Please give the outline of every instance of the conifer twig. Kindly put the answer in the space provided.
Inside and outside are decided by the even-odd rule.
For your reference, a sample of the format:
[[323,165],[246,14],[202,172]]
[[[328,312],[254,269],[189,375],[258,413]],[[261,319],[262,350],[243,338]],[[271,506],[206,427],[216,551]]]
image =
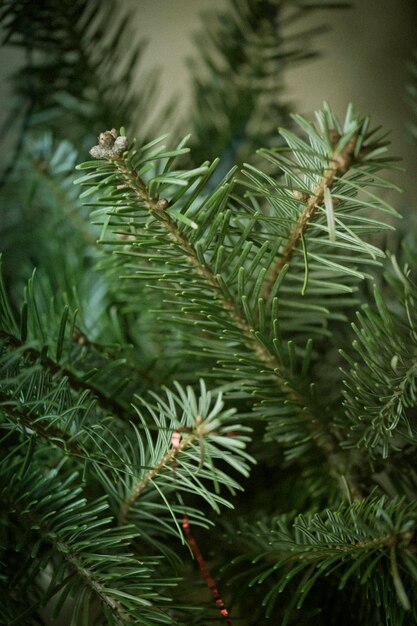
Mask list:
[[0,413],[3,412],[16,422],[20,422],[21,424],[35,432],[41,437],[56,446],[61,448],[66,452],[79,456],[85,456],[82,450],[74,440],[74,437],[69,435],[60,429],[49,425],[45,427],[38,422],[34,419],[33,412],[29,409],[21,404],[17,404],[13,408],[6,405],[13,399],[0,390]]
[[[243,317],[237,304],[233,299],[224,296],[219,282],[211,268],[201,263],[195,249],[166,210],[170,202],[163,198],[153,198],[148,192],[146,184],[136,172],[131,170],[126,163],[121,147],[114,143],[114,148],[104,147],[100,139],[104,133],[99,137],[100,145],[95,147],[96,151],[104,150],[98,154],[91,152],[96,158],[104,158],[112,161],[124,182],[122,184],[135,193],[141,205],[147,207],[166,229],[171,239],[184,253],[187,260],[212,288],[218,301],[222,304],[223,308],[249,341],[250,347],[260,361],[275,375],[274,380],[289,400],[295,402],[300,408],[300,416],[327,460],[330,466],[343,476],[348,483],[351,496],[355,499],[362,498],[360,486],[345,476],[346,468],[342,460],[344,453],[340,450],[337,439],[319,423],[317,419],[305,408],[308,403],[298,391],[281,382],[282,376],[285,372],[285,367],[277,355],[272,353],[254,337],[254,330]],[[325,189],[330,187],[337,175],[347,170],[351,162],[356,139],[356,134],[348,143],[345,149],[339,153],[335,153],[332,160],[336,166],[328,168],[322,182],[307,204],[303,220],[299,219],[298,228],[294,230],[291,240],[295,246],[320,202],[323,200]],[[106,139],[108,134],[114,131],[106,131]],[[126,150],[126,142],[122,146]],[[287,255],[291,255],[289,249]]]
[[221,290],[219,282],[211,268],[201,263],[194,248],[185,236],[178,228],[175,222],[166,211],[169,202],[164,199],[152,198],[147,192],[146,185],[135,172],[130,171],[123,160],[115,160],[116,167],[130,188],[133,188],[139,199],[155,216],[166,229],[171,239],[184,253],[188,262],[192,264],[197,273],[205,279],[215,293],[216,297],[221,303],[226,312],[231,316],[233,321],[243,332],[260,361],[266,364],[270,369],[275,370],[283,367],[277,356],[273,355],[254,338],[252,327],[242,317],[235,301],[225,297]]
[[283,269],[291,260],[297,246],[301,240],[309,224],[313,218],[317,210],[324,201],[326,190],[331,188],[336,178],[340,175],[347,172],[352,162],[357,139],[357,135],[355,133],[341,151],[335,150],[330,160],[330,165],[326,169],[320,182],[312,194],[306,198],[304,210],[298,218],[279,256],[274,264],[269,269],[265,277],[261,296],[266,300],[268,297],[272,287]]
[[178,445],[169,449],[163,456],[140,480],[135,483],[127,496],[122,503],[119,510],[118,519],[119,526],[125,524],[130,510],[136,501],[152,480],[166,468],[169,464],[173,463],[178,455],[202,434],[201,426],[197,425],[193,432],[182,438]]
[[[80,434],[87,434],[91,439],[91,434],[87,431],[79,431],[76,436],[61,429],[50,425],[44,426],[41,422],[43,416],[36,414],[32,408],[19,402],[0,390],[0,412],[7,416],[15,423],[21,424],[24,428],[28,429],[47,442],[50,446],[60,448],[67,455],[71,455],[71,457],[93,461],[94,464],[109,467],[117,467],[117,461],[113,459],[109,460],[109,456],[104,451],[101,457],[95,454],[92,446],[77,441]],[[126,462],[119,461],[120,469],[126,470]],[[93,433],[97,438],[97,430]],[[13,405],[9,404],[14,401]]]
[[108,396],[98,387],[85,380],[80,379],[75,372],[62,366],[58,363],[49,357],[44,355],[32,346],[27,346],[24,342],[7,332],[0,330],[0,337],[3,337],[8,343],[17,348],[21,349],[22,356],[26,356],[31,363],[40,362],[45,368],[53,374],[60,374],[66,377],[71,387],[76,390],[86,390],[95,395],[98,403],[102,408],[111,412],[111,414],[123,420],[127,420],[127,407],[118,401]]
[[76,553],[72,552],[64,542],[58,541],[52,539],[52,542],[59,553],[61,553],[72,569],[84,578],[88,587],[92,590],[102,604],[108,607],[115,617],[117,626],[125,626],[133,623],[131,618],[120,603],[107,593],[105,588],[92,574],[89,570],[82,566],[82,562]]
[[[349,554],[355,549],[366,551],[381,550],[388,548],[392,551],[400,544],[405,543],[413,553],[416,549],[414,540],[416,534],[412,531],[401,531],[395,533],[361,541],[348,545],[342,543],[329,545],[328,550],[334,554]],[[267,560],[268,563],[276,563],[277,559],[289,561],[320,561],[323,557],[323,550],[316,551],[309,546],[302,552],[296,552],[292,550],[287,553],[282,552],[268,555]]]

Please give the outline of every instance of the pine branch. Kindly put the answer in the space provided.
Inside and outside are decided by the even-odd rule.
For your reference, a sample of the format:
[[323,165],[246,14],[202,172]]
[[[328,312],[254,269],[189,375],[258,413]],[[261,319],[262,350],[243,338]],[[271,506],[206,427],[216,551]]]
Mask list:
[[[186,237],[185,233],[168,213],[169,201],[164,198],[150,195],[147,189],[147,184],[131,166],[128,160],[123,153],[126,142],[120,148],[114,140],[109,148],[103,146],[104,139],[112,141],[108,132],[100,136],[100,144],[91,150],[94,157],[107,158],[113,169],[119,174],[117,188],[129,193],[130,200],[134,204],[145,207],[166,231],[172,241],[182,252],[184,257],[211,290],[214,296],[231,323],[241,331],[247,340],[246,345],[253,352],[262,367],[267,367],[267,372],[287,400],[298,405],[301,419],[305,424],[308,431],[312,433],[317,444],[326,457],[332,457],[331,465],[336,464],[337,469],[341,469],[340,461],[341,456],[338,450],[338,444],[326,427],[321,426],[309,411],[303,408],[310,402],[296,390],[287,385],[290,377],[283,364],[276,352],[269,349],[257,338],[255,330],[242,315],[240,308],[230,293],[225,298],[223,285],[210,267],[199,256],[196,249]],[[351,491],[355,498],[360,492],[359,487],[352,485]]]
[[[143,78],[140,98],[133,98],[131,77],[142,46],[127,48],[129,20],[114,0],[46,0],[35,8],[26,0],[8,0],[0,13],[9,41],[27,51],[26,67],[16,75],[21,108],[26,117],[17,147],[20,157],[7,184],[8,208],[3,214],[1,235],[10,259],[5,281],[0,283],[0,496],[3,507],[0,536],[0,622],[35,626],[64,617],[74,624],[104,623],[108,626],[198,624],[221,618],[246,621],[262,625],[266,619],[281,625],[314,623],[346,625],[353,619],[368,626],[417,624],[417,516],[416,427],[417,288],[412,277],[417,258],[409,224],[410,250],[404,263],[393,258],[385,283],[378,275],[386,256],[381,244],[396,214],[384,195],[397,188],[385,179],[385,169],[393,167],[385,135],[349,107],[342,122],[325,103],[314,123],[296,114],[276,135],[272,129],[289,117],[281,86],[283,70],[313,54],[311,44],[319,29],[298,30],[302,18],[313,10],[344,3],[291,0],[230,0],[229,12],[207,23],[198,47],[203,62],[194,84],[199,119],[191,120],[195,148],[190,156],[185,139],[173,150],[156,140],[140,148],[114,129],[102,132],[90,153],[94,160],[78,166],[94,225],[82,225],[86,212],[73,185],[73,167],[78,149],[84,149],[95,129],[141,112],[140,147],[149,126],[145,120],[158,73]],[[66,140],[56,144],[49,134],[27,143],[27,132],[37,124],[74,138],[77,151]],[[216,616],[207,609],[190,556],[195,558],[217,605]],[[222,601],[215,573],[226,563],[225,577],[237,589]],[[14,298],[20,282],[34,263],[41,270],[28,282],[22,304]],[[196,375],[209,379],[217,391],[194,390]],[[112,255],[100,256],[99,275],[91,270],[99,255],[92,244],[95,239]],[[258,463],[245,492],[242,488],[255,457]],[[348,363],[344,395],[340,369],[344,357]],[[368,279],[379,284],[369,305]],[[247,160],[238,177],[229,166]],[[360,307],[356,323],[350,326],[351,312]],[[409,90],[414,110],[416,89]]]
[[[39,537],[50,559],[54,556],[55,578],[43,594],[42,603],[60,591],[61,593],[56,613],[59,611],[66,596],[81,588],[83,592],[77,594],[72,617],[75,622],[80,615],[88,615],[91,600],[95,599],[102,607],[103,617],[108,625],[123,626],[133,623],[148,625],[154,623],[172,623],[162,607],[167,598],[153,589],[157,586],[172,585],[173,580],[157,581],[150,578],[152,568],[158,561],[144,558],[140,562],[125,550],[126,546],[137,533],[130,528],[111,528],[112,517],[102,517],[108,506],[103,499],[87,504],[85,499],[80,498],[81,488],[73,484],[76,478],[74,474],[61,483],[59,479],[53,482],[36,469],[20,478],[20,484],[8,484],[7,479],[19,460],[15,457],[11,468],[2,464],[0,481],[4,503],[11,512],[17,516],[18,533],[23,532],[27,542],[39,544]],[[29,553],[24,568],[10,575],[12,587],[30,588],[44,567],[44,560],[35,560]]]
[[[314,218],[317,211],[324,202],[326,194],[331,189],[335,179],[347,172],[352,164],[358,136],[354,134],[341,151],[337,147],[330,158],[330,167],[325,170],[322,179],[312,194],[306,198],[304,193],[298,192],[298,196],[305,204],[305,208],[301,213],[291,231],[280,255],[273,266],[269,268],[263,286],[262,297],[267,298],[273,285],[279,276],[284,267],[290,264],[292,257],[306,230]],[[336,146],[340,137],[335,130],[332,140]]]
[[[101,472],[102,483],[114,501],[119,524],[124,524],[128,519],[137,525],[143,537],[148,507],[150,515],[155,507],[155,497],[160,498],[170,508],[175,531],[179,530],[176,516],[187,511],[199,524],[204,523],[204,517],[195,507],[186,509],[180,497],[181,493],[197,495],[218,512],[218,504],[231,506],[227,500],[220,496],[220,487],[223,486],[233,494],[240,486],[223,468],[228,466],[247,477],[248,473],[247,461],[253,461],[244,449],[248,440],[246,433],[251,430],[235,423],[234,410],[224,410],[223,402],[220,395],[212,401],[212,397],[201,380],[200,387],[200,396],[196,396],[190,387],[184,390],[177,382],[176,393],[166,389],[166,400],[156,395],[157,403],[153,405],[142,399],[140,404],[146,412],[137,408],[138,416],[143,428],[135,427],[136,441],[131,442],[130,449],[123,449],[127,465],[137,471],[123,477],[119,471]],[[167,531],[166,517],[161,515],[152,522],[151,536],[162,523]],[[151,439],[152,425],[152,419],[157,434]],[[179,505],[168,503],[173,497],[179,501]]]
[[128,611],[124,609],[120,602],[116,600],[106,591],[106,587],[98,581],[91,571],[81,565],[79,555],[71,551],[70,546],[63,542],[52,539],[52,544],[58,554],[62,555],[65,560],[74,571],[83,578],[86,584],[98,599],[102,606],[107,608],[115,617],[115,623],[119,626],[124,626],[132,623],[132,619]]
[[[308,594],[322,584],[327,584],[338,569],[339,590],[349,585],[352,578],[356,578],[364,588],[357,602],[369,602],[369,596],[376,602],[387,594],[389,589],[397,594],[397,602],[392,606],[382,603],[387,616],[391,613],[400,621],[411,609],[414,617],[415,605],[410,603],[408,593],[415,597],[415,539],[416,505],[397,498],[390,500],[385,496],[381,498],[371,498],[333,510],[297,516],[291,524],[285,516],[271,524],[258,522],[255,534],[252,525],[244,529],[247,554],[234,562],[242,568],[242,561],[249,558],[257,565],[258,573],[248,585],[263,584],[270,578],[271,588],[264,600],[269,616],[276,615],[274,611],[277,595],[297,580],[296,586],[292,590],[292,597],[283,611],[284,615],[283,624],[288,624],[294,607],[301,608]],[[237,574],[235,580],[239,582],[246,574]]]
[[155,478],[170,465],[174,464],[176,459],[184,449],[190,445],[199,437],[204,435],[198,425],[194,432],[182,438],[179,444],[167,451],[157,464],[148,471],[143,477],[133,485],[130,491],[127,495],[120,508],[119,517],[119,524],[125,525],[130,510],[142,493],[153,480]]
[[115,159],[114,164],[123,181],[122,185],[134,190],[138,202],[148,208],[152,214],[166,230],[173,243],[180,248],[188,262],[204,280],[234,324],[241,329],[259,360],[270,369],[274,370],[282,368],[282,364],[277,357],[265,349],[253,336],[253,329],[242,316],[236,302],[231,298],[226,298],[218,278],[210,267],[201,261],[194,246],[190,242],[166,210],[170,204],[165,198],[152,198],[147,191],[146,184],[138,175],[127,167],[123,159]]
[[[66,379],[76,395],[86,390],[95,396],[100,407],[121,420],[128,421],[132,415],[130,404],[134,391],[138,393],[138,386],[141,382],[140,378],[132,379],[132,372],[142,373],[135,363],[128,362],[124,355],[118,357],[110,351],[108,345],[104,351],[99,349],[99,344],[91,344],[75,325],[76,314],[80,315],[80,305],[77,312],[67,304],[61,308],[60,303],[50,299],[42,291],[46,284],[35,284],[32,278],[28,284],[20,316],[14,316],[2,281],[0,285],[0,339],[6,353],[2,358],[2,367],[8,368],[8,361],[19,363],[20,370],[27,368],[47,373],[59,380]],[[115,366],[118,368],[118,379],[113,382]],[[47,282],[46,289],[51,286]]]
[[[242,296],[242,306],[238,305],[231,289],[226,287],[223,277],[214,271],[202,253],[194,224],[181,210],[171,208],[185,193],[181,190],[169,201],[159,193],[148,191],[159,186],[184,185],[183,180],[188,175],[198,190],[202,187],[194,182],[196,173],[202,176],[213,169],[205,167],[189,172],[174,172],[169,174],[169,164],[175,156],[183,153],[182,143],[176,152],[154,151],[148,159],[144,156],[135,161],[135,152],[124,154],[128,143],[124,137],[118,137],[115,130],[100,134],[100,144],[91,150],[95,158],[106,160],[104,164],[97,161],[90,165],[84,164],[81,168],[97,168],[103,177],[99,184],[88,174],[79,181],[92,187],[88,194],[96,188],[100,190],[108,188],[115,208],[111,215],[120,215],[120,221],[109,222],[108,227],[119,228],[125,223],[126,231],[115,230],[119,234],[133,239],[132,250],[141,226],[136,216],[143,213],[144,227],[149,218],[166,232],[174,245],[174,254],[178,256],[178,252],[195,269],[198,276],[214,295],[221,319],[220,324],[227,323],[228,328],[245,339],[245,348],[253,354],[265,373],[278,385],[279,392],[288,403],[300,407],[297,411],[299,420],[311,438],[324,453],[331,467],[336,467],[336,473],[345,474],[343,455],[339,451],[338,438],[329,430],[328,425],[315,419],[314,414],[309,408],[310,401],[293,382],[295,378],[291,374],[276,343],[270,345],[257,330],[253,320],[245,308],[245,300]],[[352,163],[354,153],[356,161],[369,160],[369,170],[374,171],[376,167],[370,159],[381,151],[381,144],[376,140],[372,147],[363,144],[367,136],[367,123],[353,122],[351,110],[346,121],[344,135],[341,128],[339,138],[333,134],[333,151],[329,158],[327,145],[318,152],[311,152],[316,157],[319,153],[319,164],[325,163],[324,171],[310,198],[307,215],[311,221],[314,216],[319,202],[323,200],[327,191],[347,170]],[[163,174],[146,181],[140,173],[141,168],[148,173],[151,159],[164,161]],[[299,225],[304,223],[306,212],[286,239],[293,245],[301,236]],[[321,122],[325,131],[335,118],[328,110]],[[359,496],[361,489],[352,482],[350,492],[354,498]],[[290,143],[297,145],[300,160],[304,159],[303,149],[291,138]],[[306,124],[315,142],[324,141]],[[363,251],[374,253],[369,244],[363,244]],[[108,204],[106,197],[92,205]],[[281,284],[283,276],[275,276],[275,284]],[[217,319],[207,308],[207,319]],[[215,190],[232,188],[230,182]],[[163,234],[158,234],[158,243],[162,246]],[[337,163],[336,167],[329,167],[329,161]],[[353,171],[352,181],[360,176]],[[114,245],[115,241],[106,241],[102,242]],[[197,307],[191,307],[190,312],[194,313]],[[152,242],[147,240],[147,250]],[[174,220],[169,211],[178,219]],[[242,233],[239,241],[244,241]],[[144,147],[142,154],[149,148]],[[358,245],[363,243],[357,238]],[[314,179],[319,175],[314,172]]]
[[33,347],[9,333],[0,330],[0,337],[8,344],[18,350],[16,351],[32,365],[40,365],[44,370],[49,372],[53,375],[58,375],[67,379],[71,387],[76,391],[89,391],[95,396],[99,405],[106,411],[122,420],[129,420],[129,407],[123,403],[110,397],[101,389],[88,380],[83,380],[77,373],[57,362],[47,355],[44,350]]
[[13,402],[8,394],[0,391],[0,412],[8,416],[14,424],[21,423],[25,428],[35,432],[35,433],[48,442],[63,449],[65,452],[69,452],[74,455],[81,457],[85,457],[85,452],[74,440],[73,435],[69,435],[60,429],[55,427],[50,424],[46,426],[40,424],[33,412],[29,407]]
[[399,267],[395,257],[391,257],[391,264],[394,280],[394,292],[395,314],[387,305],[379,289],[374,288],[375,310],[369,306],[357,314],[358,323],[353,325],[356,337],[353,346],[358,356],[358,360],[353,359],[346,351],[342,353],[351,367],[350,372],[345,372],[346,376],[345,406],[350,425],[350,432],[346,432],[345,446],[364,448],[372,459],[381,455],[385,460],[394,452],[400,450],[409,442],[414,444],[416,437],[413,416],[415,412],[415,394],[417,378],[416,355],[417,322],[414,309],[417,298],[417,289],[405,267],[404,273]]

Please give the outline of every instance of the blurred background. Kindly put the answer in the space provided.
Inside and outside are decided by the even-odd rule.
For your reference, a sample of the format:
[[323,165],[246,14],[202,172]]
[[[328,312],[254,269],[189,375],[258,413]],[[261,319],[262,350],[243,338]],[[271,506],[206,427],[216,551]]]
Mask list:
[[[407,65],[417,44],[417,2],[413,0],[357,0],[349,10],[311,12],[311,26],[327,24],[329,29],[315,41],[321,52],[320,58],[293,68],[286,78],[288,99],[299,113],[308,113],[319,108],[324,98],[342,115],[348,102],[352,102],[360,112],[371,114],[374,121],[392,130],[392,139],[395,151],[402,155],[407,169],[411,169],[416,150],[406,141],[403,129],[410,116],[405,100],[405,85],[409,77]],[[228,0],[119,0],[120,8],[124,6],[132,10],[134,28],[139,39],[147,39],[148,46],[141,66],[158,66],[161,76],[161,98],[175,97],[185,109],[189,99],[189,82],[186,59],[193,57],[196,43],[193,35],[204,26],[204,11],[227,10]],[[0,124],[6,119],[10,89],[7,78],[22,62],[22,51],[9,46],[3,46],[0,53],[0,69],[1,91]],[[6,136],[6,147],[13,138]]]
[[[358,111],[372,116],[373,122],[390,130],[394,153],[402,156],[408,174],[406,178],[408,190],[413,181],[416,153],[415,147],[406,139],[404,128],[412,117],[406,102],[406,84],[410,77],[407,66],[417,45],[417,2],[413,0],[356,0],[348,10],[313,12],[309,19],[311,27],[327,24],[328,30],[317,38],[316,43],[321,57],[291,70],[286,77],[287,97],[298,113],[308,114],[320,108],[324,99],[342,116],[348,103],[352,102]],[[229,3],[225,0],[127,0],[134,12],[137,34],[150,42],[145,58],[147,63],[160,65],[163,93],[167,96],[176,95],[186,108],[188,101],[188,80],[186,58],[192,58],[195,42],[192,37],[204,24],[200,14],[216,9],[225,11]]]
[[[350,9],[314,11],[302,21],[304,26],[313,28],[327,24],[327,31],[315,38],[315,46],[320,52],[320,58],[291,67],[285,76],[285,97],[294,111],[309,115],[326,100],[341,116],[351,101],[359,112],[372,115],[373,123],[392,131],[393,152],[402,156],[407,175],[398,176],[399,181],[412,191],[416,149],[403,131],[412,117],[406,102],[406,85],[411,77],[407,65],[411,60],[413,49],[417,47],[417,2],[413,0],[357,0]],[[186,111],[190,100],[190,79],[186,60],[195,57],[199,39],[194,37],[205,25],[205,13],[215,11],[227,11],[229,0],[119,0],[120,10],[127,9],[132,12],[132,21],[137,40],[147,40],[147,48],[138,66],[135,88],[140,91],[144,68],[158,67],[161,87],[156,110],[161,109],[170,98],[174,98],[181,111]],[[1,88],[0,128],[2,128],[2,160],[13,148],[18,126],[13,127],[8,117],[11,88],[8,76],[24,63],[24,54],[21,48],[5,45],[0,50],[0,72]]]

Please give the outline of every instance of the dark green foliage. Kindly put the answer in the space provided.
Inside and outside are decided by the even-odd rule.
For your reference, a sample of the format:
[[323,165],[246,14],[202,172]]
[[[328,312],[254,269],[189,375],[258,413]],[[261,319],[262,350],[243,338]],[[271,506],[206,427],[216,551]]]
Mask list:
[[408,270],[405,275],[399,268],[394,257],[391,262],[396,273],[395,297],[402,310],[400,315],[389,310],[379,290],[375,290],[376,310],[368,307],[358,314],[358,325],[354,324],[354,331],[357,338],[353,345],[359,356],[359,362],[354,362],[352,357],[345,355],[352,366],[347,383],[346,401],[347,415],[351,418],[353,427],[351,437],[358,447],[364,446],[376,456],[386,457],[414,440],[416,435],[412,409],[416,406],[415,356],[416,352],[415,305],[417,292]]
[[[332,591],[354,588],[353,578],[359,586],[355,598],[356,610],[361,615],[365,615],[365,607],[372,601],[375,615],[367,617],[366,624],[397,624],[412,623],[416,618],[415,582],[417,573],[415,552],[413,544],[416,510],[416,504],[397,498],[389,499],[385,496],[347,505],[318,514],[299,515],[291,522],[286,515],[280,519],[243,525],[239,540],[246,545],[246,558],[250,557],[252,565],[252,578],[245,581],[250,587],[270,581],[270,590],[264,600],[267,615],[275,617],[281,596],[291,588],[293,599],[285,609],[283,624],[293,623],[294,612],[308,604],[307,615],[315,604],[316,611],[326,623],[333,623],[328,607],[318,604],[313,597],[316,583],[322,578],[337,581]],[[345,621],[346,605],[338,613],[337,620],[342,623],[350,623],[351,616]],[[391,576],[397,595],[397,600],[393,602],[390,596],[392,592],[391,584],[387,585],[387,581]],[[233,563],[232,570],[245,569],[241,557]],[[247,576],[246,570],[244,574],[236,574],[232,581],[242,583],[241,579]]]
[[[311,56],[310,31],[288,39],[285,29],[307,16],[314,5],[301,2],[232,1],[224,17],[211,20],[202,48],[203,68],[194,85],[193,139],[146,139],[146,122],[137,141],[119,123],[135,128],[134,110],[150,120],[152,80],[137,99],[129,85],[140,47],[124,52],[127,25],[115,2],[49,2],[7,4],[1,9],[7,40],[26,49],[28,66],[17,77],[17,95],[28,107],[18,156],[8,174],[1,223],[4,279],[0,283],[0,485],[2,505],[0,532],[0,623],[18,626],[83,625],[225,624],[221,601],[197,567],[195,540],[207,562],[234,624],[411,626],[417,622],[416,393],[416,256],[413,236],[396,256],[386,254],[376,233],[394,231],[395,209],[386,201],[386,191],[398,191],[384,176],[395,166],[384,135],[350,107],[341,122],[326,103],[313,121],[292,114],[278,89],[285,67]],[[88,161],[85,148],[101,133]]]
[[[5,2],[1,12],[5,33],[4,44],[18,46],[25,50],[25,64],[13,77],[19,99],[16,106],[24,109],[28,118],[27,124],[40,128],[54,129],[54,134],[60,138],[79,140],[82,130],[85,136],[84,141],[91,141],[96,127],[102,128],[111,124],[120,125],[125,119],[132,119],[138,104],[138,96],[132,94],[132,76],[141,53],[141,47],[138,42],[132,45],[132,33],[129,26],[129,15],[121,13],[115,0],[95,1],[73,0],[44,0],[34,3],[29,0]],[[148,102],[155,84],[148,78],[144,81],[147,86],[146,92],[141,90],[144,102]]]

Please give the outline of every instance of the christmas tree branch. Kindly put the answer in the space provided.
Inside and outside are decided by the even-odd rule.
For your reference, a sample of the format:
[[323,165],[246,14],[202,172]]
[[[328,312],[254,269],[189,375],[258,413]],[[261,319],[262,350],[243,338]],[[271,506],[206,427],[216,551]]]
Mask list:
[[26,586],[30,580],[42,573],[46,563],[52,563],[54,574],[45,595],[47,600],[58,592],[69,595],[82,588],[81,596],[77,597],[73,613],[86,615],[90,607],[90,597],[95,597],[103,607],[103,611],[112,617],[111,625],[126,626],[136,622],[139,614],[146,620],[146,613],[160,614],[160,609],[154,604],[165,599],[152,588],[157,584],[150,579],[151,567],[155,564],[155,560],[144,558],[139,561],[124,549],[137,533],[131,528],[114,528],[111,516],[103,517],[109,506],[103,497],[90,503],[83,497],[77,474],[71,473],[61,482],[58,471],[54,475],[54,482],[44,468],[32,466],[30,472],[26,472],[16,480],[10,480],[20,462],[16,456],[8,466],[4,463],[0,465],[0,481],[4,505],[16,522],[25,532],[25,542],[39,547],[40,538],[45,558],[40,561],[36,559],[37,549],[30,552],[22,566],[14,575],[13,585]]
[[38,416],[34,415],[32,410],[28,407],[18,403],[15,401],[14,405],[10,406],[11,400],[10,396],[0,391],[0,411],[7,415],[15,422],[20,423],[25,427],[36,433],[50,444],[58,447],[76,456],[85,457],[85,453],[74,440],[73,435],[69,436],[66,432],[49,424],[46,427],[39,423]]
[[[109,468],[117,468],[122,471],[128,472],[133,470],[129,465],[116,454],[110,444],[109,435],[105,425],[102,425],[102,431],[95,427],[90,430],[81,424],[76,433],[66,431],[51,424],[52,419],[55,423],[57,418],[68,419],[69,410],[64,410],[61,415],[42,414],[33,407],[12,398],[7,394],[0,391],[0,414],[7,416],[14,425],[20,424],[25,428],[28,439],[34,433],[52,447],[60,448],[65,454],[82,461],[89,461],[94,466]],[[96,442],[100,440],[104,441],[105,445],[102,449]],[[81,409],[84,407],[74,407],[74,409]],[[75,421],[71,421],[72,427]]]
[[[245,525],[242,535],[246,546],[246,559],[250,559],[251,563],[259,563],[258,572],[248,585],[261,584],[270,576],[272,588],[265,599],[270,609],[275,605],[278,589],[281,593],[290,581],[300,580],[293,593],[300,607],[306,596],[321,577],[325,578],[341,569],[341,579],[345,586],[350,578],[358,578],[365,587],[368,594],[379,591],[380,581],[369,575],[381,561],[389,576],[387,584],[394,587],[399,602],[407,612],[411,607],[407,594],[415,583],[416,560],[415,529],[416,503],[405,498],[390,498],[383,496],[378,498],[370,497],[354,503],[343,503],[336,509],[307,513],[290,519],[286,516],[271,521],[257,522],[257,533],[253,533],[253,524]],[[240,566],[236,580],[243,578],[241,559]]]
[[282,364],[276,355],[272,354],[253,337],[253,329],[242,316],[236,302],[231,298],[225,297],[218,279],[210,267],[201,263],[194,246],[189,242],[184,233],[180,231],[176,223],[170,216],[166,210],[170,203],[165,199],[153,198],[148,194],[145,182],[140,178],[136,172],[129,169],[124,160],[114,160],[116,168],[130,189],[134,189],[140,203],[147,207],[166,229],[171,239],[183,252],[187,260],[207,283],[227,314],[231,317],[233,323],[240,328],[260,361],[264,363],[268,368],[274,370],[282,368]]
[[[118,135],[117,130],[100,133],[99,144],[91,149],[90,153],[94,158],[106,160],[118,173],[117,189],[128,191],[130,204],[146,208],[166,231],[177,249],[180,249],[185,258],[209,287],[219,304],[234,326],[243,333],[249,349],[255,354],[258,361],[267,368],[276,384],[289,403],[297,404],[299,416],[318,447],[324,455],[331,468],[346,478],[346,468],[344,462],[344,454],[340,449],[336,438],[307,408],[311,402],[290,384],[291,377],[284,364],[277,354],[257,339],[254,328],[248,323],[231,294],[225,295],[220,280],[211,268],[201,260],[195,247],[188,239],[185,232],[169,214],[170,200],[149,194],[146,182],[130,164],[126,137]],[[308,210],[313,213],[324,192],[336,177],[350,162],[355,143],[354,139],[339,155],[334,154],[334,160],[338,165],[334,168],[329,168],[318,191],[310,201]],[[355,499],[361,496],[359,487],[352,481],[349,491]],[[298,235],[302,234],[303,225]]]
[[386,548],[394,548],[398,545],[406,545],[409,550],[414,552],[417,546],[412,543],[415,538],[415,532],[406,530],[380,536],[368,540],[360,541],[350,544],[340,544],[322,545],[317,550],[311,546],[296,544],[292,544],[291,551],[285,552],[278,552],[273,556],[268,554],[268,562],[277,562],[277,560],[286,562],[295,561],[321,561],[325,558],[340,554],[342,559],[344,554],[355,554],[359,551],[377,551]]
[[128,409],[122,402],[109,397],[99,388],[90,382],[82,379],[74,372],[70,369],[61,365],[46,355],[41,351],[27,344],[10,333],[0,330],[0,337],[6,340],[8,344],[19,350],[22,356],[27,358],[30,363],[39,363],[46,370],[55,375],[58,374],[66,377],[71,387],[76,391],[87,390],[91,392],[96,398],[98,403],[102,409],[123,420],[129,420]]
[[[353,157],[356,145],[357,136],[355,133],[341,151],[336,148],[330,159],[330,166],[324,171],[324,175],[314,191],[310,196],[298,191],[295,192],[305,204],[304,210],[300,215],[291,232],[275,264],[270,267],[265,277],[262,292],[262,298],[267,299],[270,293],[271,289],[284,267],[290,263],[295,250],[299,244],[305,232],[315,215],[317,210],[324,202],[326,191],[330,190],[335,180],[348,171],[353,161]],[[334,130],[333,142],[337,143],[338,138]]]
[[62,555],[71,568],[75,572],[84,579],[87,585],[98,599],[100,603],[109,609],[115,617],[117,626],[127,626],[133,623],[131,615],[124,609],[120,602],[116,600],[107,592],[106,588],[93,574],[93,572],[83,566],[79,554],[71,550],[71,547],[62,541],[56,540],[48,532],[47,537],[51,542],[58,553]]
[[[191,244],[167,211],[169,203],[166,199],[154,198],[149,195],[146,184],[135,171],[130,170],[123,157],[112,159],[116,168],[122,178],[123,183],[135,192],[138,201],[147,207],[151,212],[167,230],[171,239],[182,251],[188,261],[209,286],[231,320],[243,333],[251,350],[255,353],[257,359],[275,375],[273,379],[290,402],[296,403],[300,408],[299,413],[308,430],[313,436],[318,447],[324,454],[332,468],[346,478],[346,469],[342,458],[344,454],[340,450],[337,440],[315,417],[306,407],[309,401],[296,390],[291,388],[286,381],[290,378],[285,370],[285,367],[277,355],[272,353],[254,337],[254,330],[244,318],[235,300],[230,297],[225,297],[218,279],[210,267],[202,263],[197,254],[195,247]],[[324,190],[330,186],[336,176],[346,168],[347,169],[352,157],[355,142],[353,137],[346,147],[338,157],[335,153],[333,160],[338,164],[336,168],[329,168],[318,190],[308,203],[309,219],[311,218],[317,205],[323,198]],[[352,497],[356,499],[361,497],[361,488],[350,478],[349,483],[349,490]],[[305,217],[303,224],[303,228],[307,226],[308,221]]]
[[141,494],[154,479],[167,467],[174,464],[176,459],[181,452],[189,446],[199,437],[204,433],[204,429],[202,430],[201,425],[197,425],[194,431],[182,438],[178,444],[169,449],[157,463],[139,480],[135,483],[127,496],[121,504],[118,517],[119,524],[122,525],[126,523],[129,512]]

